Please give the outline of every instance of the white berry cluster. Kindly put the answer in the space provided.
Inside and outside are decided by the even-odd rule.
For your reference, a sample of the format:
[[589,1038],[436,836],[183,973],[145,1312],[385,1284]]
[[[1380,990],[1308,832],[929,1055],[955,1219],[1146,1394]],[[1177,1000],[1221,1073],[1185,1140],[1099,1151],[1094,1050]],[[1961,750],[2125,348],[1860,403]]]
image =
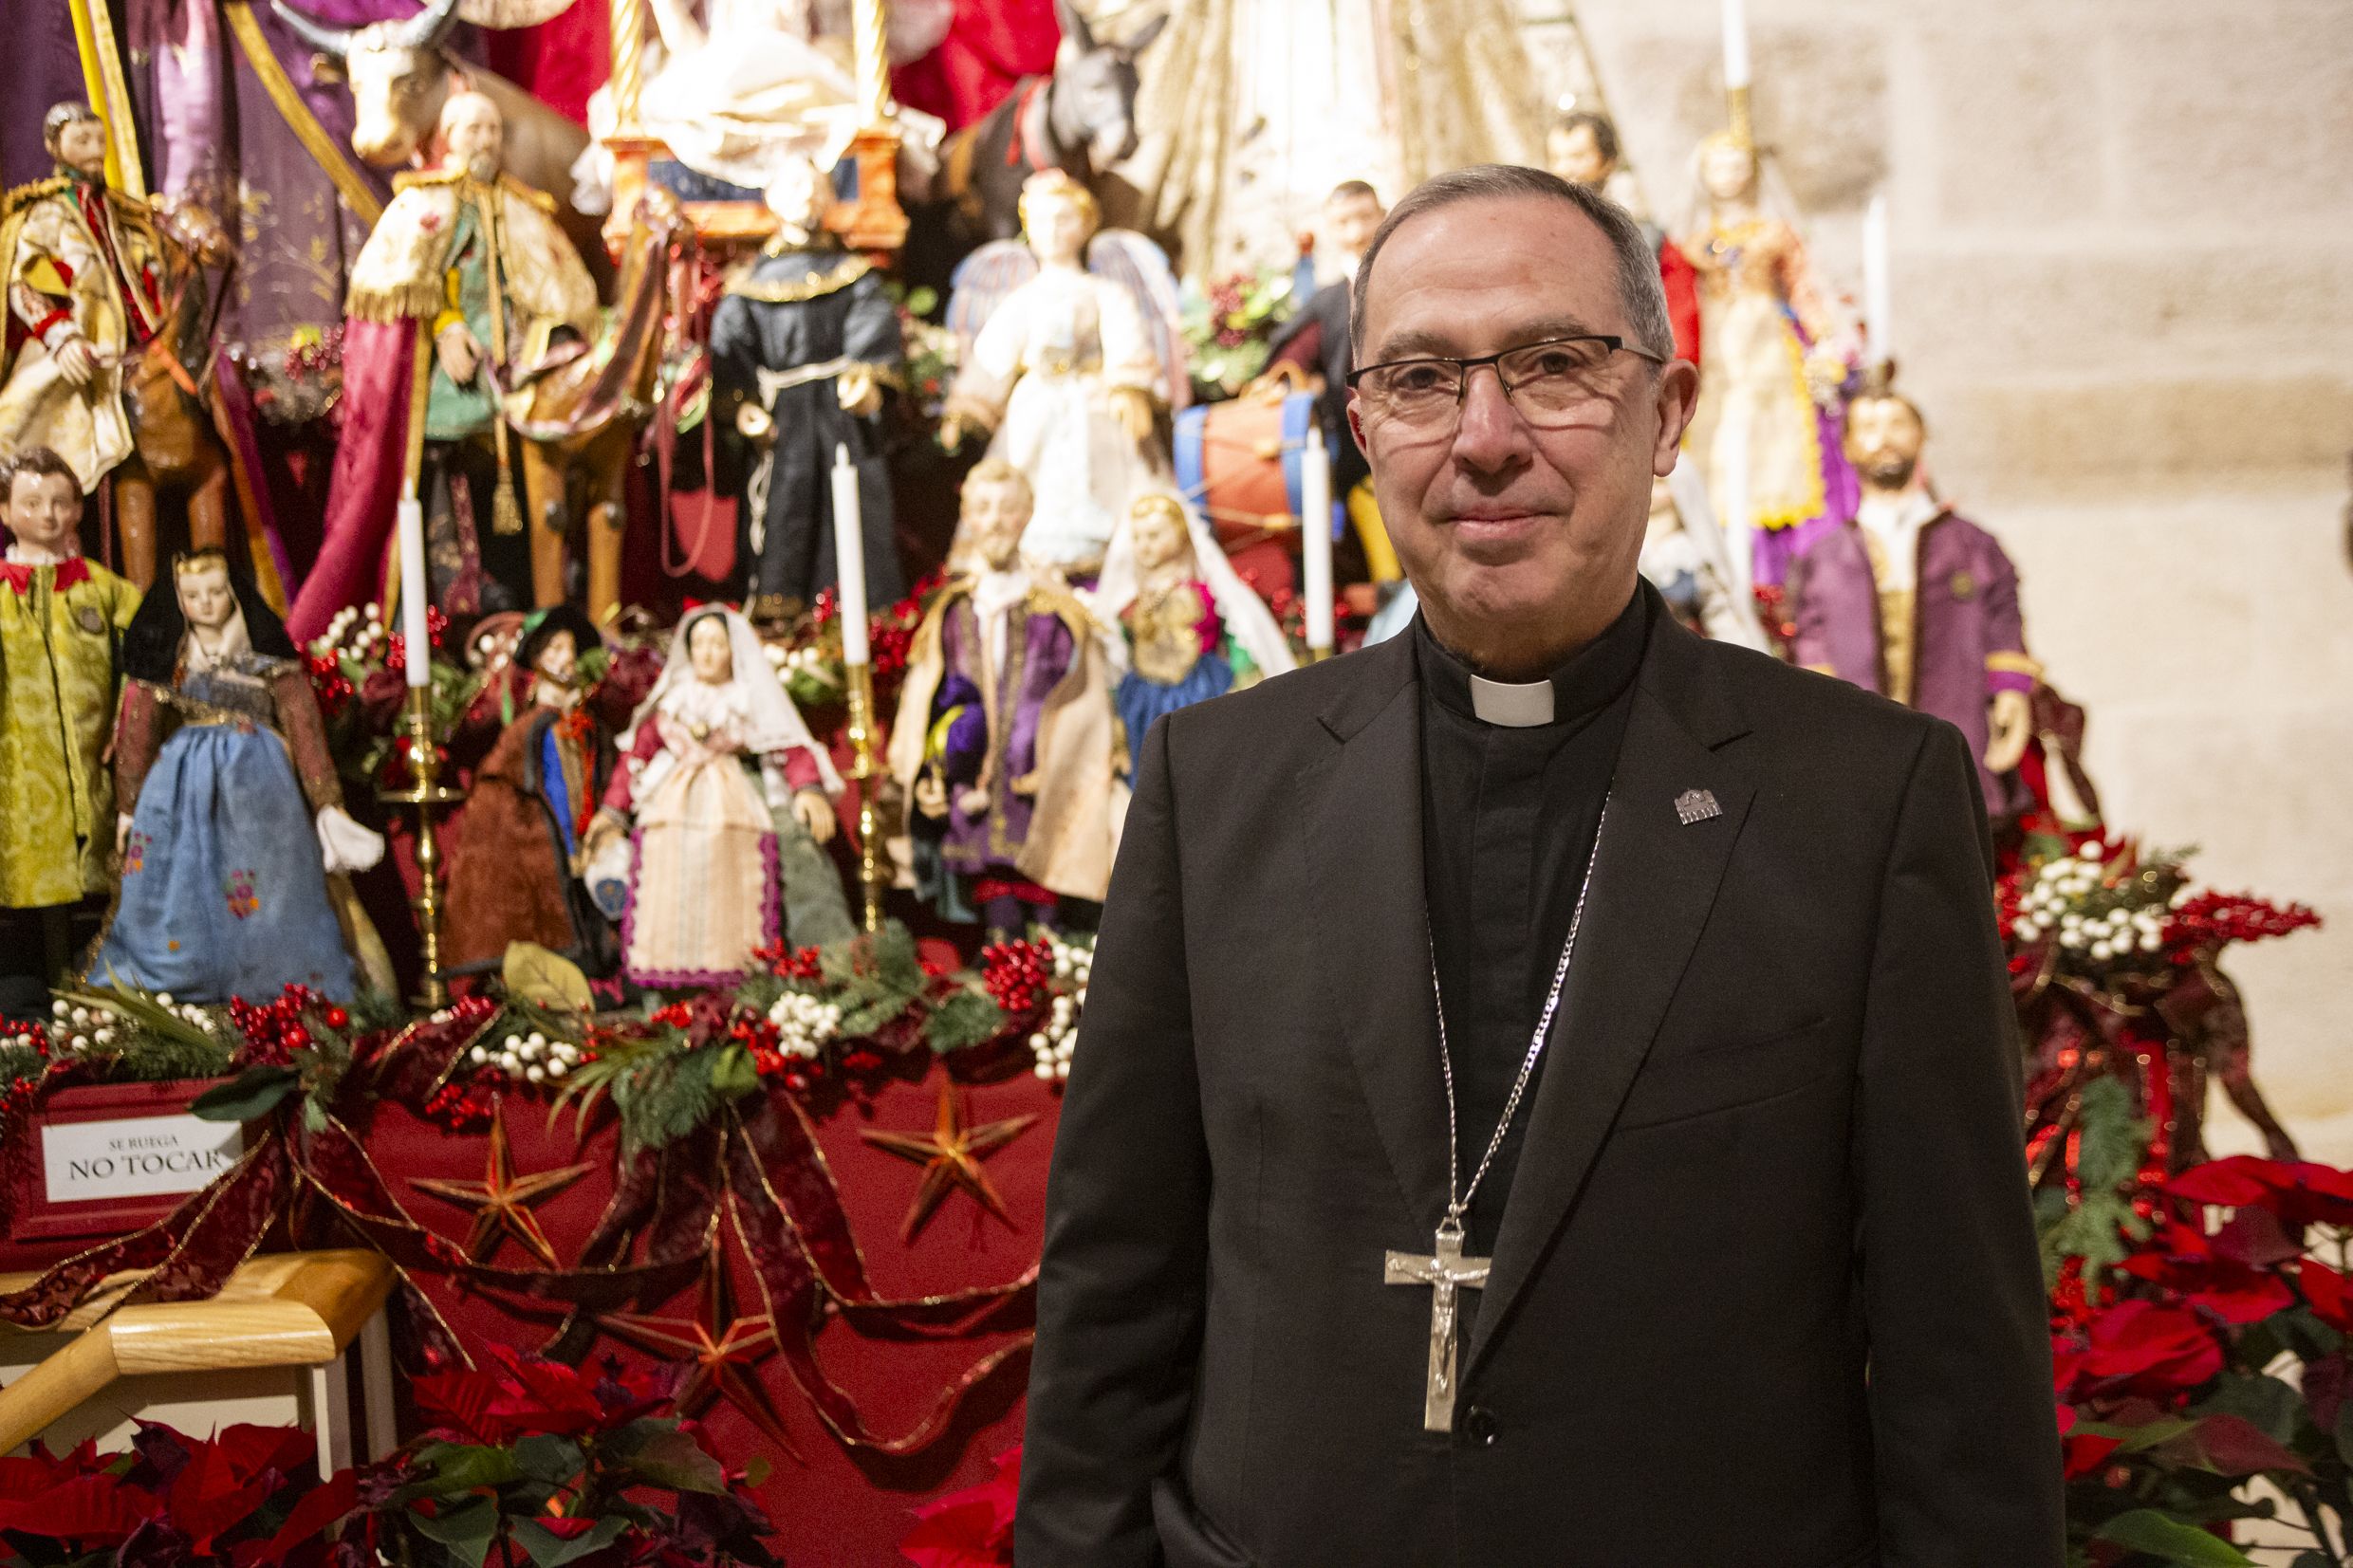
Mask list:
[[787,990],[769,1008],[768,1019],[779,1030],[777,1048],[784,1056],[814,1060],[827,1043],[839,1036],[842,1018],[841,1008],[808,993]]
[[468,1061],[477,1068],[491,1069],[533,1084],[562,1079],[582,1061],[580,1047],[567,1040],[552,1039],[535,1029],[528,1034],[509,1033],[497,1046],[476,1043],[468,1052]]
[[[2043,864],[2022,897],[2011,931],[2020,941],[2032,942],[2049,933],[2064,950],[2099,964],[2160,950],[2169,909],[2165,903],[2133,900],[2129,884],[2112,885],[2103,877],[2103,845],[2095,840],[2083,844],[2075,854],[2056,858]],[[2187,900],[2186,887],[2173,895],[2172,905]]]
[[[61,999],[53,1002],[48,1031],[54,1049],[78,1051],[113,1048],[132,1024],[109,1007],[79,1005]],[[199,1005],[176,1003],[168,991],[153,996],[153,1003],[209,1034],[218,1032],[218,1022]]]
[[1034,1074],[1042,1080],[1055,1081],[1068,1079],[1080,1018],[1091,974],[1093,949],[1091,939],[1082,944],[1048,932],[1044,937],[1053,956],[1052,974],[1054,993],[1047,1018],[1029,1041],[1035,1059]]
[[310,651],[315,655],[325,655],[347,651],[363,658],[387,643],[389,635],[382,624],[380,604],[371,602],[362,609],[346,607],[337,612],[321,636],[313,640]]

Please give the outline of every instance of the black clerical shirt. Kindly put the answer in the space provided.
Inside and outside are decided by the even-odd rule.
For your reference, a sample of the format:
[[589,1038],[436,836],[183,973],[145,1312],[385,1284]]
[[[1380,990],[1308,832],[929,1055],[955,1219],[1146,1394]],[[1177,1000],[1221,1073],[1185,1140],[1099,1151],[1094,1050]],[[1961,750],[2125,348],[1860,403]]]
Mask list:
[[[1529,1046],[1568,929],[1612,779],[1650,629],[1650,596],[1639,590],[1607,629],[1551,673],[1552,722],[1513,728],[1478,718],[1469,667],[1442,646],[1417,617],[1414,628],[1421,694],[1425,886],[1456,1095],[1459,1179],[1467,1187],[1491,1138]],[[1467,1246],[1475,1256],[1491,1255],[1543,1067],[1541,1059],[1506,1139],[1475,1196],[1467,1220]],[[1557,1012],[1547,1055],[1564,1031]]]

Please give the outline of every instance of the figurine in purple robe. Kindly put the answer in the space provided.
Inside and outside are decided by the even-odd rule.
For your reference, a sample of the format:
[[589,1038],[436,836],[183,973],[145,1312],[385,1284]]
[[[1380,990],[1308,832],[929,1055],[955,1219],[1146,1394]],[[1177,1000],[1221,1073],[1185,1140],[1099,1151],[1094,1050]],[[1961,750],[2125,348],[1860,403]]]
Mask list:
[[1107,887],[1117,827],[1116,732],[1102,628],[1052,567],[1022,560],[1019,546],[1032,508],[1028,482],[1012,465],[991,458],[966,480],[955,557],[961,567],[932,602],[914,637],[890,747],[891,769],[912,804],[908,866],[917,890],[948,918],[982,922],[994,941],[1021,936],[1029,924],[1054,925],[1062,899],[1100,901]]
[[2014,565],[1992,535],[1934,498],[1919,470],[1925,422],[1910,400],[1881,388],[1856,397],[1847,412],[1844,451],[1862,481],[1858,516],[1818,536],[1796,560],[1788,582],[1791,659],[1953,722],[1970,739],[1989,810],[1996,818],[2011,816],[2028,802],[2016,771],[2030,735],[2030,695],[2043,667],[2026,652]]

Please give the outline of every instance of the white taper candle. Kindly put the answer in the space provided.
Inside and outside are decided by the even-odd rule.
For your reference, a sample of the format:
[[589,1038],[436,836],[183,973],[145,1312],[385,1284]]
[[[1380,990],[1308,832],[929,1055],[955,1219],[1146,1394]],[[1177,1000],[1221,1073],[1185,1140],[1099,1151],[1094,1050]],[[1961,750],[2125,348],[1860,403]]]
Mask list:
[[1329,456],[1320,426],[1311,424],[1303,461],[1302,483],[1302,513],[1303,591],[1306,642],[1311,650],[1325,654],[1334,648],[1334,598],[1332,550],[1332,476]]
[[404,642],[406,684],[414,689],[430,685],[430,636],[428,619],[430,586],[427,574],[422,501],[412,497],[399,500],[396,513],[401,624]]
[[1746,88],[1751,84],[1751,76],[1745,0],[1722,0],[1723,50],[1725,84],[1728,90]]
[[870,655],[862,513],[859,492],[859,474],[844,444],[838,444],[830,479],[838,576],[838,593],[845,663],[854,666],[868,664]]

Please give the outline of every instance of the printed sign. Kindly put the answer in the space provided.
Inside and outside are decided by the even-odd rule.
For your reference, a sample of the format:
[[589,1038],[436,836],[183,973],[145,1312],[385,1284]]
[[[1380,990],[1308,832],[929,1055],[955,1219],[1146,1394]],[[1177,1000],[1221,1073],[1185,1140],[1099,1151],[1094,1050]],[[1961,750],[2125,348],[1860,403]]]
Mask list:
[[241,1125],[206,1120],[188,1114],[126,1118],[49,1123],[41,1128],[47,1200],[52,1204],[187,1193],[201,1190],[236,1161],[245,1151]]

